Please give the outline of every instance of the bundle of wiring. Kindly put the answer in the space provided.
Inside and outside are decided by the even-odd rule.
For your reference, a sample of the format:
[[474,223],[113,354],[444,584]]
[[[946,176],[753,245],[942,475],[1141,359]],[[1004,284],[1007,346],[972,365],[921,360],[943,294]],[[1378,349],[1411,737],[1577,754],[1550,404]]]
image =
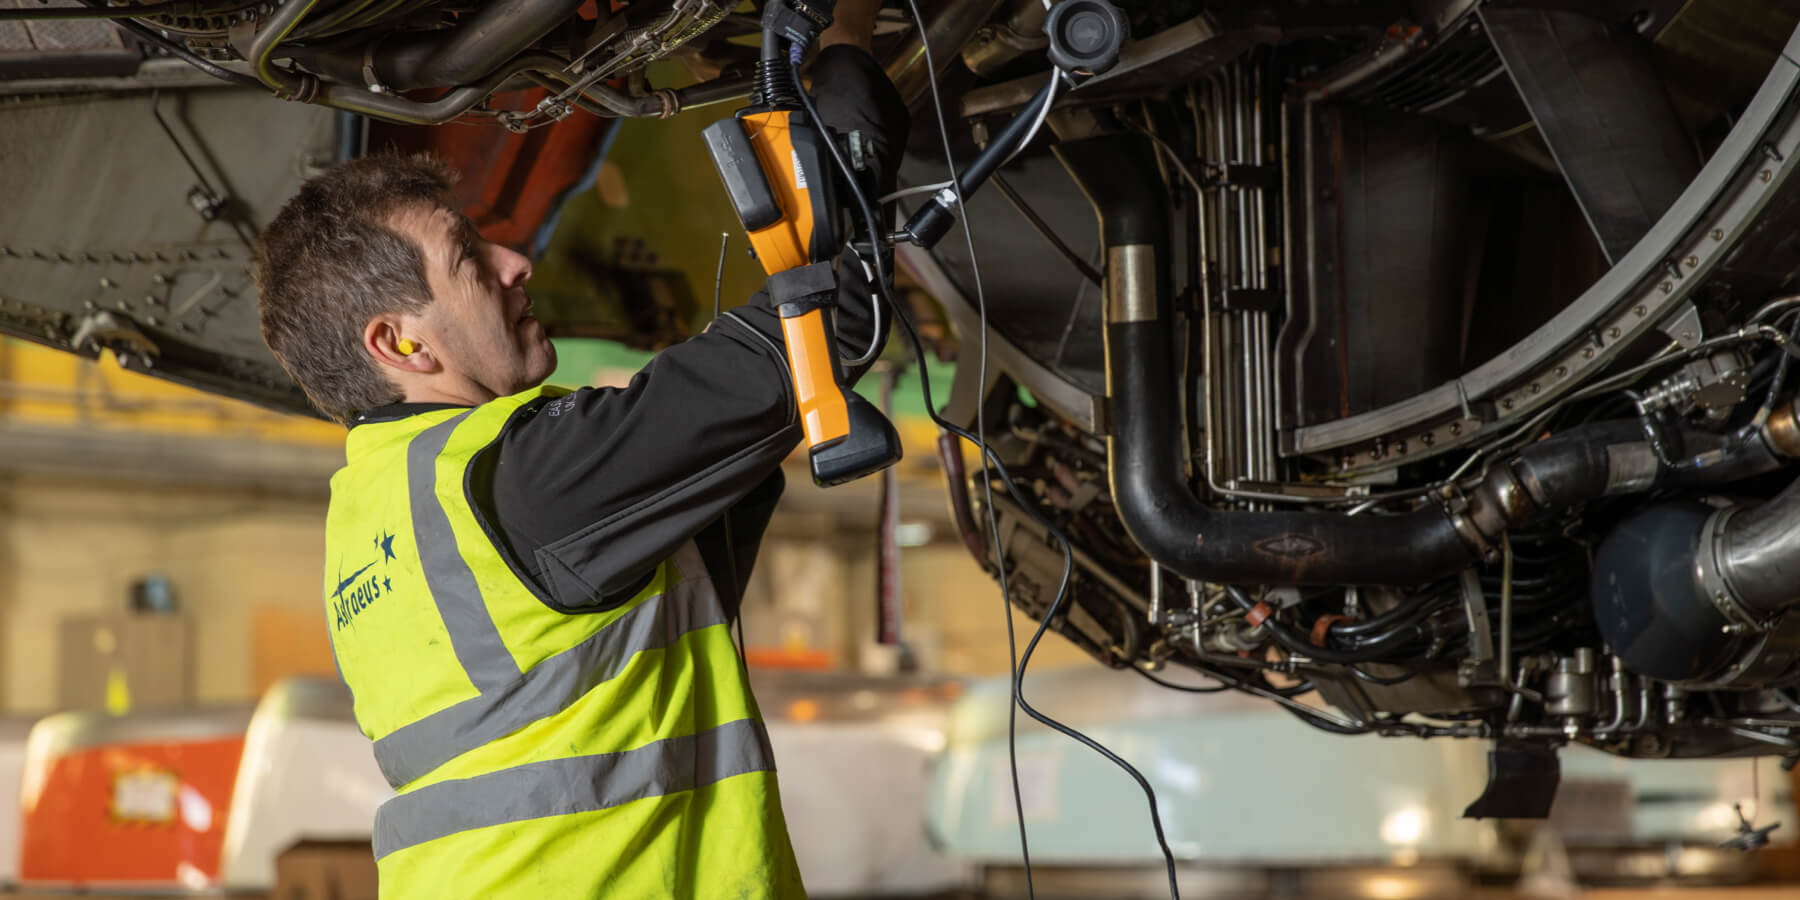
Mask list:
[[[1012,671],[1012,708],[1024,710],[1031,718],[1101,754],[1135,780],[1146,795],[1153,829],[1165,861],[1171,897],[1180,900],[1175,861],[1161,822],[1155,791],[1140,771],[1093,738],[1041,712],[1026,701],[1022,691],[1023,678],[1033,652],[1067,598],[1074,565],[1070,539],[1034,505],[1012,479],[1005,466],[983,437],[986,432],[983,405],[977,404],[976,434],[941,418],[932,399],[926,355],[914,325],[891,293],[891,279],[879,245],[884,233],[876,211],[843,155],[832,140],[825,140],[828,153],[848,183],[875,248],[877,292],[906,333],[920,369],[921,392],[928,415],[938,426],[979,447],[984,467],[1000,479],[1019,507],[1057,541],[1063,555],[1063,568],[1057,592],[1022,654],[1016,654],[1016,637],[1012,625],[1010,593],[1003,559],[999,558],[1000,534],[992,491],[992,477],[983,477],[986,511],[1007,626],[1009,654],[1015,661]],[[966,209],[952,150],[929,41],[923,42],[928,84],[949,170],[949,189],[955,193],[958,208]],[[1029,896],[1035,896],[1018,776],[1016,750],[1016,719],[1009,708],[1008,750],[1013,790]],[[963,231],[974,277],[980,330],[978,383],[986,383],[987,347],[986,304],[973,238],[965,224]],[[915,0],[907,1],[920,35],[926,31]],[[819,120],[810,97],[803,88],[800,99],[809,116]],[[1053,96],[1046,101],[1032,130],[1033,136],[1047,115]]]

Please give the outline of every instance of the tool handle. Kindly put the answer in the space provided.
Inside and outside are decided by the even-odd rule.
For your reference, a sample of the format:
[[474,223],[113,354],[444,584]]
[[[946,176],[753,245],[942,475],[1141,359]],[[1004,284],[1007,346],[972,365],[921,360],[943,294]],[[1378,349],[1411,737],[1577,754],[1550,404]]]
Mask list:
[[835,346],[823,308],[816,307],[798,314],[782,316],[782,326],[795,396],[808,445],[817,448],[843,438],[849,432],[849,420],[837,371]]
[[808,446],[813,479],[823,487],[847,482],[886,468],[903,458],[902,444],[891,422],[872,404],[843,385],[843,372],[836,353],[836,340],[826,308],[817,306],[802,311],[788,304],[782,308],[782,324],[792,382]]

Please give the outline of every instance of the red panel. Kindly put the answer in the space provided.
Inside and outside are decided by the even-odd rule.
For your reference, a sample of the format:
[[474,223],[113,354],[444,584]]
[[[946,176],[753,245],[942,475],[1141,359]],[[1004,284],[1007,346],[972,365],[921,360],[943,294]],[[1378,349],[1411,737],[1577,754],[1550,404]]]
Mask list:
[[244,742],[242,736],[202,740],[138,743],[83,748],[55,760],[34,806],[25,809],[21,847],[21,876],[24,881],[72,884],[123,882],[197,888],[218,882],[225,822]]
[[[462,174],[454,197],[487,239],[523,252],[560,197],[583,177],[599,152],[608,129],[615,126],[616,121],[578,112],[559,122],[518,134],[485,122],[436,126],[408,126],[369,122],[370,151],[433,152]],[[492,109],[522,111],[533,108],[548,92],[538,89],[492,96]]]

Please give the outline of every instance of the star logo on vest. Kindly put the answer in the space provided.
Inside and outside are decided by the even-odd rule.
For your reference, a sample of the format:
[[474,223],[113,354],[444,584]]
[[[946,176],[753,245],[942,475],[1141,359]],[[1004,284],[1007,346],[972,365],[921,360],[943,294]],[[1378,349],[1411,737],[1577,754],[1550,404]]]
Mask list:
[[[391,577],[386,574],[386,563],[397,559],[393,546],[396,536],[384,531],[373,540],[375,560],[353,571],[347,576],[343,575],[344,565],[341,556],[338,566],[338,583],[329,598],[333,615],[334,628],[340,630],[353,623],[354,619],[392,589]],[[383,573],[367,574],[378,565],[382,566]]]

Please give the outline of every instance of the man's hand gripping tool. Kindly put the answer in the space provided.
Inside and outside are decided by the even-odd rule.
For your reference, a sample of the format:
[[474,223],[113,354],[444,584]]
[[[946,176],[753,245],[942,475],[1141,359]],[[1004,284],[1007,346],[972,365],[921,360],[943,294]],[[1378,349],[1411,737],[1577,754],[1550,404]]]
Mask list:
[[765,5],[763,50],[751,106],[704,129],[705,140],[755,252],[767,274],[769,299],[781,316],[792,381],[809,450],[813,479],[822,486],[844,483],[888,467],[902,458],[902,447],[893,425],[877,408],[847,388],[831,314],[839,285],[832,261],[840,250],[839,224],[843,216],[832,166],[823,142],[832,139],[822,124],[811,121],[799,99],[800,85],[784,46],[806,46],[831,20],[831,3],[776,0]]

